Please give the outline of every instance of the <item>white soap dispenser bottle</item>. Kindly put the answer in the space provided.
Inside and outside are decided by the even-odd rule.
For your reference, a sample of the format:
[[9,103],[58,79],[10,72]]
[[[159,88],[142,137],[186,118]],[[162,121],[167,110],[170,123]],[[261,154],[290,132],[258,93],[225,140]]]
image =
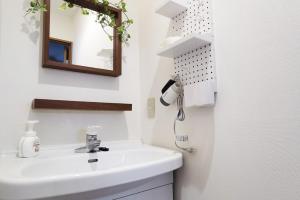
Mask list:
[[33,130],[35,124],[39,123],[39,121],[28,121],[27,124],[27,130],[25,134],[26,135],[22,137],[19,143],[18,156],[22,158],[27,158],[34,157],[38,155],[40,143],[40,139],[37,137],[37,133]]

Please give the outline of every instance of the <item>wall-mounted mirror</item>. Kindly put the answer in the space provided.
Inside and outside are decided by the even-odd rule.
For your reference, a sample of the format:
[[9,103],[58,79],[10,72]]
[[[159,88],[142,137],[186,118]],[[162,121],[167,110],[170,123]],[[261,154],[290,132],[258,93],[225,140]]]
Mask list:
[[[96,12],[102,12],[102,7],[95,4],[88,0],[68,0],[66,1],[85,8],[89,10],[89,15],[83,15],[81,9],[81,8],[75,6],[66,10],[59,9],[64,0],[45,0],[47,7],[47,11],[44,15],[44,30],[43,53],[43,67],[79,72],[109,76],[119,76],[121,73],[121,39],[116,35],[116,31],[112,28],[103,30],[100,24],[95,21],[96,17]],[[117,16],[116,21],[117,25],[121,24],[121,11],[112,7],[109,10]],[[112,42],[108,37],[105,31],[114,36]]]

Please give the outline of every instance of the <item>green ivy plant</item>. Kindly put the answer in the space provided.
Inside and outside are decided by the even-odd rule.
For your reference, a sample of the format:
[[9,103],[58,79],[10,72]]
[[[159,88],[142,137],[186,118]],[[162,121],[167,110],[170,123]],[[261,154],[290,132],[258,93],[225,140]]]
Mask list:
[[[116,3],[112,3],[108,0],[88,0],[97,5],[101,5],[103,8],[103,13],[94,12],[92,13],[96,13],[96,19],[95,21],[100,24],[102,28],[111,41],[112,39],[113,41],[113,35],[106,30],[106,29],[110,27],[112,28],[116,28],[118,36],[120,37],[122,42],[127,43],[131,37],[131,36],[128,31],[128,28],[133,24],[133,20],[128,17],[127,12],[127,5],[124,0],[120,0]],[[26,12],[26,16],[28,14],[35,14],[38,12],[47,12],[47,7],[43,0],[31,0],[30,2],[30,6]],[[85,8],[66,1],[62,1],[64,2],[60,5],[60,10],[64,10],[72,8],[76,6],[81,8],[81,12],[83,15],[87,15],[91,14],[91,10]],[[123,15],[124,17],[125,15],[125,20],[122,21],[121,25],[117,26],[116,22],[116,18],[114,14],[111,12],[109,8],[111,6],[115,7],[119,9],[120,9]]]

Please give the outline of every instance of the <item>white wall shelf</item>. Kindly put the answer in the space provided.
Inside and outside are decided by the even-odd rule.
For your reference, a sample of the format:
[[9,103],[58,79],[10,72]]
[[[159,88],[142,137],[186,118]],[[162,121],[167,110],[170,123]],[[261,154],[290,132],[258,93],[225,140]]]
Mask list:
[[212,43],[213,41],[213,34],[193,34],[191,35],[181,39],[178,41],[166,47],[159,51],[158,55],[163,57],[174,58],[190,51],[204,46]]
[[167,0],[156,10],[156,14],[157,13],[166,17],[171,18],[175,17],[175,16],[184,11],[187,10],[187,1],[185,0]]

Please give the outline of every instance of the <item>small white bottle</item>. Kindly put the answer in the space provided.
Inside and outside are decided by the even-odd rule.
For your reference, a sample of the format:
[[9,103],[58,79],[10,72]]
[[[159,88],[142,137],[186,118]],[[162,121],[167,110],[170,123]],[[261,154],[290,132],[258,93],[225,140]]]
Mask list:
[[33,129],[35,124],[39,123],[39,121],[28,121],[27,124],[27,133],[26,131],[25,136],[22,137],[19,143],[18,154],[19,157],[22,158],[28,158],[37,156],[39,152],[40,140],[37,136],[37,134]]

